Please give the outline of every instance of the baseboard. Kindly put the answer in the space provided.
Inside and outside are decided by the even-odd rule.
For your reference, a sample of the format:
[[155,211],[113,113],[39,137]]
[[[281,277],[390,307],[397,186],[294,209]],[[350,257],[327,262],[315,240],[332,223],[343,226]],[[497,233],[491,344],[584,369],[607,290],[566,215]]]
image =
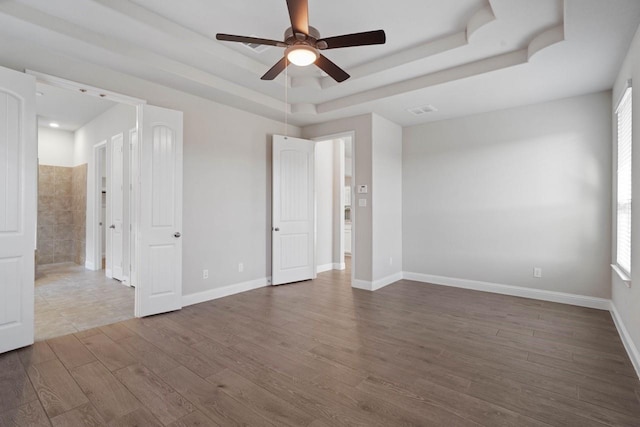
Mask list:
[[94,271],[95,269],[95,264],[93,262],[87,261],[85,263],[85,267],[86,269]]
[[316,266],[316,272],[317,274],[333,270],[342,270],[346,269],[346,263],[330,263],[328,264],[320,265]]
[[640,378],[640,352],[634,343],[623,321],[613,302],[611,302],[610,307],[610,311],[616,327],[620,336],[624,346],[639,378]]
[[267,286],[271,283],[269,278],[262,278],[254,280],[230,285],[229,285],[192,294],[183,295],[182,302],[183,307],[208,301],[213,300]]
[[354,280],[352,282],[352,287],[354,288],[371,291],[375,291],[398,281],[403,279],[403,272],[399,272],[394,274],[374,281]]
[[510,285],[499,284],[479,281],[424,274],[409,272],[404,272],[402,277],[406,280],[410,280],[446,286],[475,290],[520,297],[535,299],[566,304],[609,311],[611,305],[609,299],[600,298],[553,291],[526,288]]
[[332,270],[334,269],[334,265],[333,263],[329,263],[327,264],[321,265],[317,265],[316,268],[316,272],[319,273],[320,273]]

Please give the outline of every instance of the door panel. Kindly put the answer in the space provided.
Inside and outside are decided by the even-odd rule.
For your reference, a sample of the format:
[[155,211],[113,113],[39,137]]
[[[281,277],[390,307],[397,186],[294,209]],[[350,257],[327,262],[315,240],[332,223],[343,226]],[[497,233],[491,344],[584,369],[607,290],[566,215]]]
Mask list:
[[136,243],[137,221],[136,202],[134,188],[134,183],[138,182],[137,176],[138,170],[138,134],[137,129],[138,128],[129,130],[130,159],[129,178],[130,185],[129,194],[129,220],[130,226],[129,243],[130,247],[129,252],[129,286],[136,286],[136,272],[137,268],[136,261],[136,254],[137,250]]
[[111,203],[111,223],[110,227],[111,241],[110,261],[113,278],[122,281],[124,277],[123,268],[124,232],[123,228],[124,220],[124,197],[123,184],[124,170],[123,147],[123,134],[119,134],[111,138],[111,164],[110,177],[111,187],[108,193]]
[[272,224],[272,281],[274,285],[294,282],[313,278],[315,261],[314,254],[314,147],[313,141],[275,135],[273,141]]
[[136,308],[136,316],[140,317],[180,309],[182,305],[182,141],[183,134],[182,112],[144,105],[142,109],[138,149],[139,175],[139,204],[137,208],[138,229],[136,263],[137,267]]
[[36,218],[37,146],[35,114],[35,79],[31,76],[0,67],[0,353],[32,344],[34,339],[34,261]]

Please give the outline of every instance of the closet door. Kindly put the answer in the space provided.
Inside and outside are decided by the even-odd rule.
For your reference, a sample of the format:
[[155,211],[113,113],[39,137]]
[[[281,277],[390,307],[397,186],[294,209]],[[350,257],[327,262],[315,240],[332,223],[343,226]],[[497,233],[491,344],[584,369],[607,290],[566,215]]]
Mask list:
[[32,344],[34,340],[34,285],[36,216],[37,208],[37,151],[35,93],[35,77],[0,67],[0,353]]

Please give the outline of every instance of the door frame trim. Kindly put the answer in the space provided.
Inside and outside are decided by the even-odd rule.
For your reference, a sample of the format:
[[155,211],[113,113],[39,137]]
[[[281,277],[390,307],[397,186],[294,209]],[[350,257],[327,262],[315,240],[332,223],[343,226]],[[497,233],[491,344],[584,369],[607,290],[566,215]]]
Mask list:
[[[100,227],[100,219],[102,208],[102,194],[101,171],[99,167],[94,167],[94,189],[96,196],[94,202],[94,212],[93,243],[93,252],[94,256],[92,261],[87,260],[85,263],[85,268],[96,271],[102,270],[102,233]],[[100,151],[104,149],[105,163],[105,168],[108,168],[108,144],[106,139],[94,145],[93,150],[93,157],[94,165],[97,165],[100,155]],[[106,210],[103,226],[106,226],[107,221]],[[105,247],[107,240],[105,231]]]

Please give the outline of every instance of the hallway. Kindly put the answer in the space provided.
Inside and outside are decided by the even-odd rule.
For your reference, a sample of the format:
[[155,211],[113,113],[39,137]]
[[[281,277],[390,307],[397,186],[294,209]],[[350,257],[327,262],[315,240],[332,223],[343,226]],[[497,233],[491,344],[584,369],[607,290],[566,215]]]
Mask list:
[[83,267],[73,263],[61,263],[38,266],[35,284],[35,340],[39,341],[106,325],[134,317],[134,289],[120,284],[118,281],[105,277],[104,270],[96,271],[87,270]]

